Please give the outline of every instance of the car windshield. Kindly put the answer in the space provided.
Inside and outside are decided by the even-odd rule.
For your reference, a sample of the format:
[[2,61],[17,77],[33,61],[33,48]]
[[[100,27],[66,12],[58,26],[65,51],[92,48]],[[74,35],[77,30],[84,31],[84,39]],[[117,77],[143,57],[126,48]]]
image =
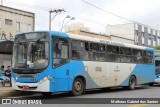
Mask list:
[[48,65],[49,47],[49,43],[44,41],[37,41],[39,42],[35,41],[37,42],[29,42],[15,43],[14,46],[13,51],[12,68],[17,69],[39,69],[46,68]]

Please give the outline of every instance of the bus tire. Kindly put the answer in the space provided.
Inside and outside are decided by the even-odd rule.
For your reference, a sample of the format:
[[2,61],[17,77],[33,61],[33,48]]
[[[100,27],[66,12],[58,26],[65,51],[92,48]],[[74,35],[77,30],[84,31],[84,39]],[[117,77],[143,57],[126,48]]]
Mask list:
[[82,79],[78,77],[76,78],[75,78],[72,84],[72,95],[77,96],[82,95],[84,92],[84,83]]
[[129,80],[129,84],[128,88],[131,90],[134,90],[136,85],[136,80],[135,76],[131,76]]

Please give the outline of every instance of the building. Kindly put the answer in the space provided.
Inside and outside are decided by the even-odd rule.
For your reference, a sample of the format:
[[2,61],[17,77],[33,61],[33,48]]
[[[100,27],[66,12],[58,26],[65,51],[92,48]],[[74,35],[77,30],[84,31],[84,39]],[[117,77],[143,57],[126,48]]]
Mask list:
[[146,46],[156,46],[160,45],[160,31],[154,28],[143,24],[137,23],[130,23],[126,24],[110,25],[106,26],[106,34],[111,36],[111,40],[116,41],[122,42],[129,43],[137,45]]
[[107,34],[103,34],[92,32],[91,32],[89,27],[85,27],[83,23],[77,22],[76,23],[72,23],[72,24],[65,27],[65,32],[73,34],[84,35],[82,36],[87,36],[95,38],[98,38],[110,40],[110,36],[106,35]]
[[90,28],[89,27],[85,27],[83,23],[79,22],[74,22],[76,23],[73,23],[70,25],[65,26],[65,32],[70,33],[76,34],[79,33],[80,30],[89,32],[90,30]]
[[0,5],[0,40],[4,39],[6,40],[10,40],[14,38],[15,34],[17,34],[22,32],[33,31],[35,26],[35,14],[30,12],[25,11],[13,8]]
[[79,30],[77,33],[73,33],[71,34],[76,34],[90,37],[95,38],[103,39],[110,40],[111,40],[110,36],[106,35],[107,34],[102,34],[88,31]]
[[8,65],[11,66],[12,49],[13,47],[13,40],[16,34],[23,32],[33,31],[35,27],[35,14],[33,13],[21,10],[8,7],[0,5],[0,66],[3,65],[5,65],[5,70]]

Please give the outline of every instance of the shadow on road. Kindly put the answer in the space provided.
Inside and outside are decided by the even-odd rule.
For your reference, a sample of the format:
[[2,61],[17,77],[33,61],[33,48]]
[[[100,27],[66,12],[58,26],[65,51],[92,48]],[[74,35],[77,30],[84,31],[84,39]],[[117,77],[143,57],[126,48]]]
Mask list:
[[149,85],[152,87],[160,87],[160,84],[152,84],[154,85]]
[[[49,95],[44,95],[40,93],[34,92],[25,92],[17,91],[13,91],[10,96],[25,96],[27,97],[22,97],[22,99],[27,99],[25,98],[30,99],[59,99],[63,98],[74,97],[69,93],[65,92],[57,93],[52,94],[54,95],[47,96]],[[117,87],[113,88],[105,88],[101,89],[87,90],[85,91],[85,95],[95,94],[110,93],[116,93],[126,91],[131,91],[133,90],[128,90],[121,87]],[[146,86],[138,86],[138,88],[137,86],[135,90],[132,91],[144,90],[142,89],[148,89],[152,87]],[[75,98],[77,97],[75,96],[74,96]]]

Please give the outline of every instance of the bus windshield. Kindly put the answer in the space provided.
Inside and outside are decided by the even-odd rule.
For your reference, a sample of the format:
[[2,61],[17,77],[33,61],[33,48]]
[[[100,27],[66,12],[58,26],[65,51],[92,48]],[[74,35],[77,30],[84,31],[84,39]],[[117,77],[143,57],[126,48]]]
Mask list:
[[17,69],[22,68],[20,69],[27,68],[32,68],[37,69],[46,68],[48,65],[48,56],[49,46],[48,42],[38,42],[40,43],[32,42],[27,43],[29,42],[26,43],[14,44],[13,57],[13,68]]
[[49,42],[47,41],[42,41],[39,39],[36,41],[28,41],[22,42],[20,41],[14,44],[13,49],[12,67],[14,69],[42,69],[47,67],[49,62]]

